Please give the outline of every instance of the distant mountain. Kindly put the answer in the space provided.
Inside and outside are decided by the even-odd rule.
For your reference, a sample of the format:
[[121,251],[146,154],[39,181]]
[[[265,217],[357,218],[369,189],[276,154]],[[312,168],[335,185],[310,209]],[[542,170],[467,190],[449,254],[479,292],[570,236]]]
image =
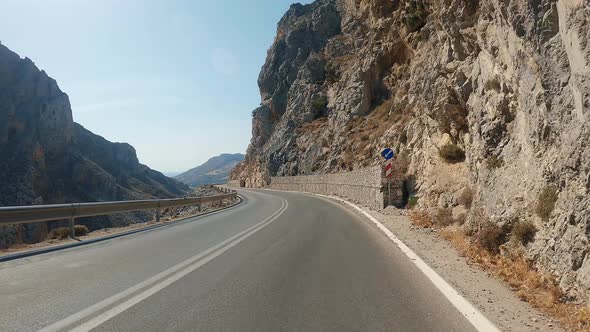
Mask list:
[[173,178],[177,176],[183,172],[174,171],[170,171],[168,172],[163,172],[163,173],[165,176]]
[[[89,131],[73,121],[72,112],[68,96],[59,89],[57,82],[40,69],[28,58],[23,59],[0,43],[0,206],[124,200],[179,197],[189,190],[187,186],[139,163],[134,147],[125,143],[113,143]],[[144,220],[150,216],[144,213],[136,213],[83,219],[79,221],[92,229],[122,225]],[[17,241],[35,242],[43,239],[48,230],[54,227],[55,223],[41,223],[20,226],[11,230],[15,234],[6,242]],[[0,231],[0,236],[6,237],[5,231]]]
[[231,171],[234,167],[244,159],[244,154],[223,154],[212,158],[203,164],[179,175],[174,178],[193,187],[208,184],[218,184],[227,182]]

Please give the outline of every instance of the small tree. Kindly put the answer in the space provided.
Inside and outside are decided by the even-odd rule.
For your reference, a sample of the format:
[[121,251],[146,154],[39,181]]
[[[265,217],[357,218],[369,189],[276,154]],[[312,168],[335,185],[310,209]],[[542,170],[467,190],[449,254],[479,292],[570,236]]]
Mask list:
[[549,219],[549,218],[555,207],[555,204],[558,198],[558,194],[557,187],[553,185],[546,185],[539,194],[536,208],[536,212],[538,216],[545,220]]
[[312,108],[315,112],[319,112],[323,111],[326,107],[328,103],[328,101],[326,97],[325,96],[321,96],[316,98],[312,101]]
[[439,150],[439,154],[446,162],[450,163],[454,163],[463,162],[465,159],[465,153],[461,148],[454,144],[448,144],[444,146]]

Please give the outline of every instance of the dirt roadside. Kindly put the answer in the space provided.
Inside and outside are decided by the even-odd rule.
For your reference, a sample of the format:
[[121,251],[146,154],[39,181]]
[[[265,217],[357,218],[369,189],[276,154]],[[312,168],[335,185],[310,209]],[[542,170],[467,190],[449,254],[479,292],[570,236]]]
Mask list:
[[402,241],[416,253],[442,277],[476,307],[502,331],[564,331],[557,322],[541,313],[529,304],[520,300],[504,283],[477,267],[469,264],[466,258],[462,257],[458,253],[448,241],[440,237],[437,230],[412,226],[408,217],[397,215],[386,215],[382,213],[365,209],[369,213],[395,234]]

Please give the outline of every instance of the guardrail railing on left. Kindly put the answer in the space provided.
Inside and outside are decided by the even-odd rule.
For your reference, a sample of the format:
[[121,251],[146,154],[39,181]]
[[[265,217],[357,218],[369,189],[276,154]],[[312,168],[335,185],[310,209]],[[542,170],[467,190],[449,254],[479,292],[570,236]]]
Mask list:
[[75,234],[74,227],[76,218],[106,215],[116,213],[140,211],[155,210],[156,214],[156,221],[159,223],[162,209],[169,208],[193,205],[197,205],[199,212],[203,203],[207,203],[229,199],[237,198],[237,192],[224,188],[219,188],[224,194],[211,196],[191,197],[172,199],[163,199],[105,202],[45,205],[0,207],[0,225],[22,224],[40,222],[60,220],[69,220],[70,233],[75,239]]

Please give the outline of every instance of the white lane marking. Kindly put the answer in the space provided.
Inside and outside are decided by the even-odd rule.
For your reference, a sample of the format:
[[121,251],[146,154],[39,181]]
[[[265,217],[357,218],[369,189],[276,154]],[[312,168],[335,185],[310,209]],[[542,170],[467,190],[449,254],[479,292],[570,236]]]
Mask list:
[[77,313],[71,315],[38,331],[47,332],[61,331],[91,316],[145,288],[150,287],[128,299],[124,302],[104,312],[81,325],[74,328],[70,331],[88,331],[96,327],[141,301],[159,291],[188,274],[194,271],[205,264],[241,242],[269,224],[273,222],[287,210],[288,204],[287,200],[281,199],[281,207],[270,216],[259,223],[190,258],[142,282],[91,306]]
[[310,194],[339,201],[348,205],[357,210],[374,223],[391,241],[395,243],[398,247],[434,285],[453,305],[479,332],[500,332],[500,330],[466,299],[429,266],[415,253],[397,237],[385,226],[375,218],[363,209],[348,201],[337,197],[318,194]]

